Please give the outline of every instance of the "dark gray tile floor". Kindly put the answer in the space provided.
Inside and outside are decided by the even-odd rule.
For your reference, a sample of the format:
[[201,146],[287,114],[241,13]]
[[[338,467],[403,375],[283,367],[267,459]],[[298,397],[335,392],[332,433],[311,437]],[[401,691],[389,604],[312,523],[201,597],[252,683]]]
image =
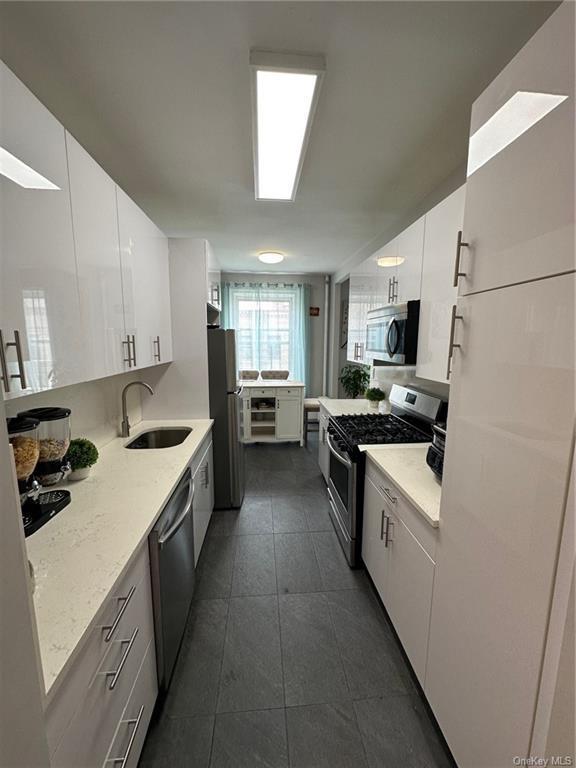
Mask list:
[[150,730],[140,761],[140,768],[452,768],[453,763],[444,750],[391,629],[364,572],[349,570],[329,519],[326,489],[316,461],[317,441],[312,436],[307,447],[258,445],[247,448],[247,490],[243,509],[214,512],[198,566],[195,599],[170,691]]

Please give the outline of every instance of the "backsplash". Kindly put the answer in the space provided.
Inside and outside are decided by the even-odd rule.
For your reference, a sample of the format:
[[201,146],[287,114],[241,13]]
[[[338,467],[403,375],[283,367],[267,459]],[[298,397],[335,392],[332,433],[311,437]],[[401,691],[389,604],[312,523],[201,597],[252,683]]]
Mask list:
[[441,397],[447,400],[449,399],[449,383],[445,384],[416,377],[415,372],[417,367],[413,366],[398,367],[388,366],[372,366],[370,372],[370,387],[379,387],[385,391],[387,400],[393,383],[405,386],[411,386]]
[[[71,409],[71,428],[73,437],[85,437],[92,440],[99,449],[120,435],[121,417],[121,393],[124,386],[128,383],[142,378],[142,371],[136,371],[51,390],[6,401],[5,406],[6,416],[13,416],[26,409],[43,406],[63,406]],[[142,421],[141,388],[135,387],[129,390],[127,397],[129,419],[132,427]]]

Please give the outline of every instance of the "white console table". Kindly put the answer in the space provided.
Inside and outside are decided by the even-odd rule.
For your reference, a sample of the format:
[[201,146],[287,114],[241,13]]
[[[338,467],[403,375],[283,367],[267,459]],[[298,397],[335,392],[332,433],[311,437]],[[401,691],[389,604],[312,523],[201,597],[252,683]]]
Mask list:
[[303,421],[304,383],[287,380],[265,380],[259,379],[239,381],[242,388],[242,438],[244,443],[265,442],[300,442],[300,446],[304,444]]

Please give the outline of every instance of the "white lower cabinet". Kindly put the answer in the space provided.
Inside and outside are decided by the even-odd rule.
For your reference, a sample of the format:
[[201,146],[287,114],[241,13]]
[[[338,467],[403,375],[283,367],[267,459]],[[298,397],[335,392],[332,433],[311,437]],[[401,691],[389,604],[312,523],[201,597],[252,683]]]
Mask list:
[[193,464],[194,498],[193,505],[194,550],[195,556],[195,564],[197,564],[210,520],[214,505],[213,448],[211,440],[208,447],[204,450],[198,463]]
[[300,397],[288,397],[278,396],[276,400],[276,440],[300,439],[302,432],[302,402]]
[[[125,714],[142,673],[146,678],[137,697],[145,707],[146,721],[142,715],[138,728],[141,745],[157,694],[153,620],[148,548],[145,543],[133,564],[106,601],[94,620],[83,647],[62,682],[54,693],[46,711],[47,734],[52,768],[102,768],[110,749],[115,748],[116,734],[127,727],[133,734],[136,722],[125,723]],[[136,765],[139,749],[135,737],[132,746],[129,765]]]
[[325,481],[328,482],[329,474],[329,469],[330,453],[327,441],[327,434],[329,418],[327,413],[321,406],[319,416],[319,432],[318,455],[318,462]]
[[[364,496],[362,550],[362,558],[421,685],[425,685],[429,626],[435,563],[431,556],[435,545],[435,534],[432,528],[422,528],[417,524],[412,529],[408,526],[419,517],[419,513],[410,507],[387,477],[371,466],[368,459]],[[415,536],[423,531],[422,542]]]

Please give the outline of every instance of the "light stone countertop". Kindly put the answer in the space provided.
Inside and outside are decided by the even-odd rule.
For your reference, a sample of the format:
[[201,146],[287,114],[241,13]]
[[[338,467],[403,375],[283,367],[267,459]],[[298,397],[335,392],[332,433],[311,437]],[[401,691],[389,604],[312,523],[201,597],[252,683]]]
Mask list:
[[280,388],[284,387],[289,388],[296,388],[305,386],[303,382],[287,380],[259,379],[253,380],[240,380],[239,385],[245,388],[263,388],[267,387],[276,388]]
[[[324,407],[330,416],[352,415],[365,414],[378,414],[377,410],[370,407],[368,399],[338,399],[323,397],[319,397],[319,404]],[[385,400],[387,413],[390,409],[390,405],[388,400]]]
[[[213,420],[192,420],[143,421],[134,428],[130,437],[115,439],[101,449],[99,461],[92,468],[89,478],[79,482],[67,483],[61,486],[71,491],[72,502],[41,529],[26,539],[28,556],[34,568],[36,588],[33,596],[46,693],[50,694],[57,688],[54,684],[76,655],[82,638],[113,586],[129,567],[187,466],[211,428]],[[163,426],[190,426],[193,430],[180,445],[162,449],[127,450],[123,446],[143,431]]]
[[432,527],[438,527],[440,518],[441,485],[434,474],[426,463],[426,454],[430,444],[425,442],[417,444],[403,444],[360,446],[377,468],[383,471],[427,521]]

